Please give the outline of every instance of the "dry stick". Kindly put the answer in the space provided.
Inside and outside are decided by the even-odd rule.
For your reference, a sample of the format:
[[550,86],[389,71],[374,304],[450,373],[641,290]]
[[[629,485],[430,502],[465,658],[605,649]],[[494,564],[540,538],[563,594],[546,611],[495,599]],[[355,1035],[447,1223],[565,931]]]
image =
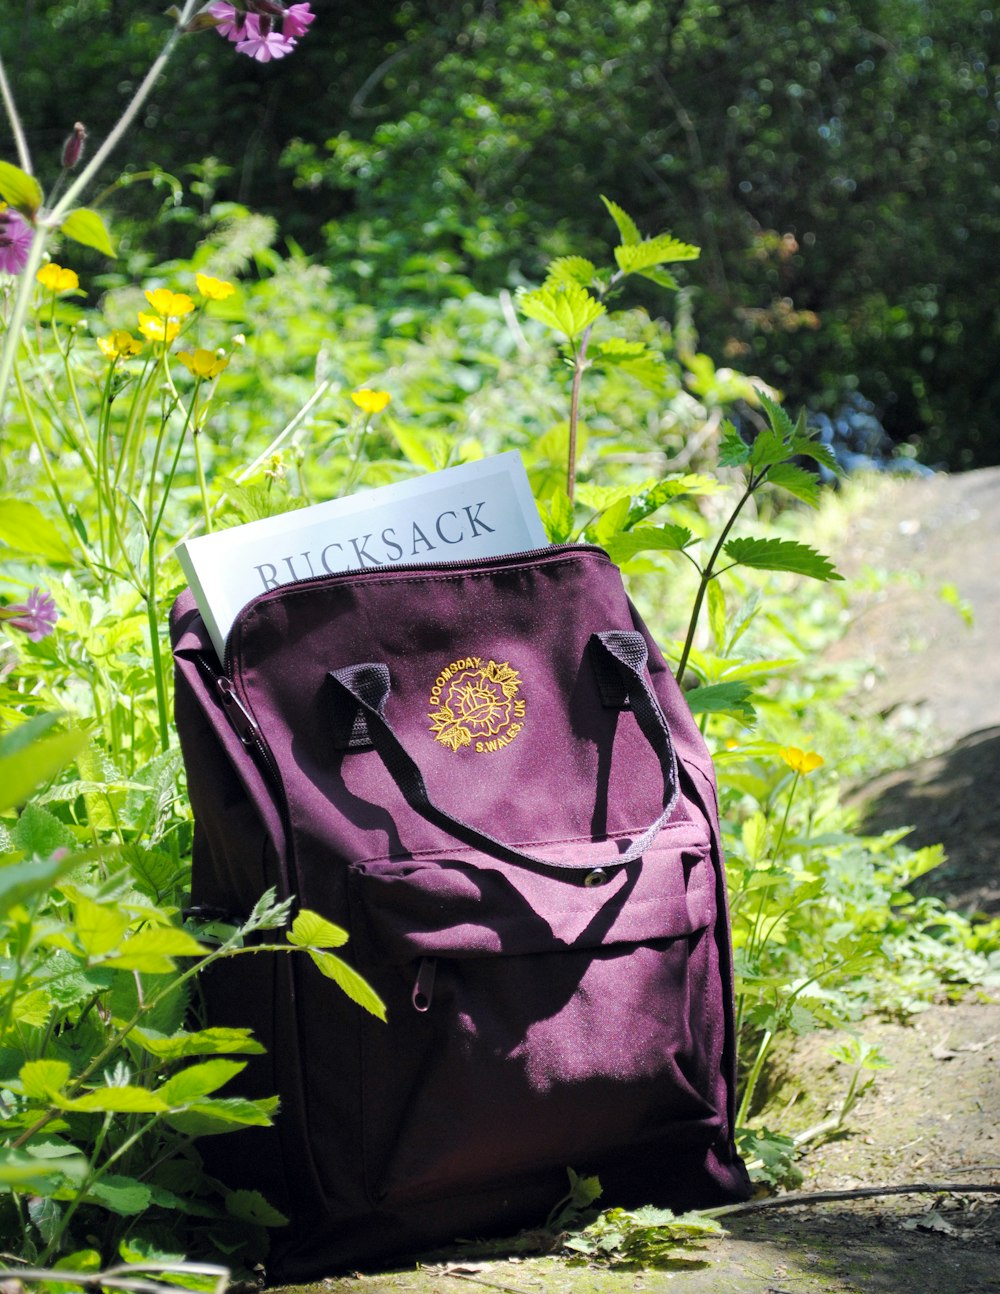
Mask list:
[[705,1210],[706,1215],[713,1217],[732,1216],[783,1207],[806,1206],[821,1203],[906,1194],[951,1193],[961,1194],[984,1193],[1000,1194],[1000,1183],[984,1184],[954,1183],[919,1183],[894,1186],[886,1186],[812,1192],[798,1192],[770,1198]]

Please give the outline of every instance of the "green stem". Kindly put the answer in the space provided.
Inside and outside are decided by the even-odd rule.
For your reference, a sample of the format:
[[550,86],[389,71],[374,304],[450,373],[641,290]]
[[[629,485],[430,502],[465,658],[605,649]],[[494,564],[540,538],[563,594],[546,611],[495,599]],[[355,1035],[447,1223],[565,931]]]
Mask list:
[[701,577],[692,610],[685,641],[675,674],[676,680],[681,681],[693,646],[694,638],[708,586],[715,573],[715,567],[727,539],[741,511],[756,489],[760,479],[750,476],[743,494],[723,529],[714,548],[707,564],[701,572]]
[[768,1029],[762,1037],[754,1063],[751,1069],[735,1121],[737,1128],[745,1126],[745,1122],[762,1069],[773,1038],[772,1032]]
[[26,139],[10,86],[1,59],[0,61],[0,94],[15,142],[21,169],[30,175],[32,171],[32,165]]

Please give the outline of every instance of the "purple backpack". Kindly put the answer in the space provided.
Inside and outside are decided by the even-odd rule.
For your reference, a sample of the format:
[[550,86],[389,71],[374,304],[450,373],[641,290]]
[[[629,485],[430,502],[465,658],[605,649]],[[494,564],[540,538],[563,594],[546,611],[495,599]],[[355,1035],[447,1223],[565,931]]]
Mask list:
[[599,548],[556,547],[486,561],[345,572],[264,592],[239,614],[221,668],[190,593],[173,610],[177,721],[195,821],[193,904],[244,917],[270,886],[349,931],[345,956],[387,1003],[387,1023],[358,1008],[305,957],[268,954],[221,963],[202,978],[209,1024],[250,1027],[268,1049],[241,1076],[246,1096],[281,1095],[274,1129],[251,1129],[201,1142],[210,1167],[232,1187],[257,1187],[292,1220],[274,1235],[269,1279],[304,1280],[467,1237],[503,1234],[540,1223],[565,1191],[567,1168],[601,1178],[602,1206],[654,1204],[680,1210],[744,1199],[750,1186],[733,1144],[734,1039],[731,954],[713,772],[708,752],[673,677],[626,596],[619,572]]

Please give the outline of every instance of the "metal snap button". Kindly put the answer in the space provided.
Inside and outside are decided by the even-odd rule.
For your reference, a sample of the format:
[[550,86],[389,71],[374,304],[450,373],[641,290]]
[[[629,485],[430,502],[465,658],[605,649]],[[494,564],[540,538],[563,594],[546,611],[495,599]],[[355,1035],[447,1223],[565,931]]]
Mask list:
[[584,879],[584,886],[589,887],[601,886],[606,883],[609,878],[607,872],[598,867],[586,875]]

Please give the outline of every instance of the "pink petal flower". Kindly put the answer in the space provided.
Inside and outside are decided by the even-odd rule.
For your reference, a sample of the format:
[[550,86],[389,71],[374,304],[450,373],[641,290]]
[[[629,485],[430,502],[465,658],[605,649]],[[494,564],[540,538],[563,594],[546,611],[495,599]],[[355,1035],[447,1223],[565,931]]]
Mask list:
[[0,610],[0,617],[12,627],[26,633],[31,641],[37,642],[52,633],[58,617],[58,612],[55,602],[49,593],[35,586],[31,591],[25,603],[8,605]]
[[236,44],[237,51],[261,62],[284,57],[294,49],[296,41],[284,34],[273,30],[264,34],[258,26],[255,31],[251,31],[252,18],[247,18],[247,36]]
[[310,3],[297,3],[289,5],[282,20],[282,30],[285,37],[298,38],[306,34],[316,15],[312,12]]
[[9,208],[0,210],[0,271],[10,274],[19,274],[26,264],[33,239],[32,229],[17,212]]
[[243,40],[246,35],[247,17],[235,9],[233,5],[225,0],[218,0],[209,7],[208,12],[219,21],[216,29],[219,34],[234,43]]

